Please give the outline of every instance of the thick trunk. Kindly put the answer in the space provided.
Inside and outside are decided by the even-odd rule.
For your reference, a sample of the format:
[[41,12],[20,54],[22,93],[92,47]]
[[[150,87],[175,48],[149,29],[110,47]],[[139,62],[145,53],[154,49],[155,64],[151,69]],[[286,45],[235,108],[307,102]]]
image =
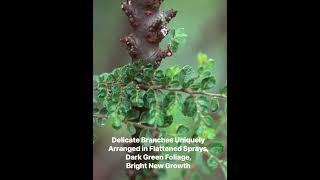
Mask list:
[[153,64],[157,67],[159,66],[162,60],[167,57],[172,56],[172,51],[169,46],[164,50],[160,49],[159,45],[162,39],[168,34],[169,30],[166,25],[172,18],[176,16],[177,11],[172,9],[167,11],[163,11],[159,10],[160,5],[165,0],[128,0],[122,3],[121,7],[125,14],[128,16],[129,22],[133,30],[132,33],[124,37],[120,40],[126,47],[131,57],[133,62],[139,60],[144,60]]
[[[120,40],[125,46],[128,52],[132,59],[132,63],[138,60],[143,60],[147,62],[152,63],[156,69],[164,58],[172,56],[172,51],[169,46],[163,50],[159,47],[160,43],[164,37],[168,34],[169,30],[166,25],[172,18],[176,16],[177,11],[172,9],[167,11],[162,11],[159,9],[161,4],[164,0],[127,0],[121,4],[121,8],[128,17],[129,23],[133,31],[128,35],[120,39]],[[147,174],[141,170],[137,171],[137,170],[130,169],[127,171],[128,179],[131,180],[135,180],[137,175],[141,176],[145,179],[157,179],[157,175],[153,173],[153,169],[148,169],[149,173]],[[136,134],[132,136],[138,139],[141,128],[137,128]],[[144,161],[136,161],[132,160],[131,163],[148,163]],[[132,144],[132,146],[138,146],[142,144]],[[143,152],[134,152],[142,155]],[[154,152],[148,152],[148,154],[154,154]],[[141,113],[146,110],[139,110]],[[156,131],[155,134],[159,134]]]

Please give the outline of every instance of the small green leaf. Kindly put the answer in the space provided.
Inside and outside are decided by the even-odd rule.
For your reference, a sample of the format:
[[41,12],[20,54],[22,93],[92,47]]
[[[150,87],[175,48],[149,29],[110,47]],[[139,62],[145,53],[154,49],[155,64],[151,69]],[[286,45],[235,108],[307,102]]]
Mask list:
[[183,125],[180,125],[177,130],[177,132],[176,130],[177,135],[187,135],[189,132],[189,128]]
[[145,111],[141,113],[140,120],[141,123],[148,123],[149,119],[149,113]]
[[169,115],[173,115],[176,105],[177,105],[176,100],[176,93],[174,92],[169,92],[165,97],[163,102],[163,106],[162,104],[164,110],[166,110],[166,115],[171,116]]
[[107,124],[107,118],[103,117],[98,117],[97,119],[96,117],[96,122],[97,126],[101,128],[106,126]]
[[192,96],[188,96],[190,97],[187,97],[183,104],[183,114],[186,116],[191,117],[195,116],[195,115],[197,111],[197,106],[195,102],[195,98]]
[[134,125],[130,123],[127,124],[127,129],[130,135],[134,135],[136,133],[136,129]]
[[132,103],[133,106],[138,107],[143,107],[144,105],[144,95],[146,94],[145,90],[140,90],[138,91],[137,92],[137,93],[132,95],[130,99]]
[[97,96],[98,98],[102,98],[106,96],[107,94],[107,89],[104,87],[100,87],[99,89],[98,87]]
[[173,39],[170,43],[169,45],[172,50],[174,53],[177,52],[177,51],[179,47],[179,43]]
[[215,136],[215,130],[211,128],[205,128],[202,134],[202,137],[209,139],[211,139],[211,140],[215,138],[216,134]]
[[202,118],[205,123],[209,126],[213,126],[214,124],[213,125],[213,120],[212,116],[208,115],[203,115]]
[[140,115],[140,112],[138,110],[132,109],[128,112],[128,113],[127,117],[126,117],[129,121],[138,119]]
[[212,128],[207,127],[205,124],[201,123],[200,123],[198,127],[197,127],[195,132],[198,137],[212,140],[213,139],[214,139],[216,135],[215,134],[215,130]]
[[132,95],[137,93],[136,87],[136,83],[132,82],[128,84],[127,84],[124,89],[126,93],[130,96],[132,96]]
[[199,107],[198,111],[202,113],[208,113],[209,111],[210,102],[209,101],[207,97],[205,96],[201,96],[197,98],[196,101],[198,104],[198,109]]
[[110,121],[113,128],[117,130],[121,128],[122,122],[124,118],[123,116],[116,113],[112,113],[114,114],[111,114],[109,118],[110,118]]
[[179,44],[184,43],[185,39],[186,39],[187,35],[184,31],[184,28],[177,28],[176,30],[175,28],[175,33],[174,37]]
[[173,116],[165,116],[164,119],[164,124],[161,126],[159,127],[166,128],[164,127],[169,127],[173,122]]
[[200,82],[196,82],[194,83],[190,86],[190,88],[191,90],[196,91],[200,89],[201,85],[201,83]]
[[215,98],[211,100],[211,110],[212,112],[216,112],[219,108],[219,103],[218,99],[215,99]]
[[208,166],[214,170],[215,169],[218,167],[218,163],[216,159],[212,156],[211,155],[207,161]]
[[201,65],[207,64],[208,63],[208,59],[207,55],[201,52],[199,52],[197,56],[198,63]]
[[221,143],[213,143],[213,144],[209,150],[210,153],[214,155],[216,155],[222,153],[224,150],[224,145]]
[[180,85],[184,87],[189,87],[187,86],[191,84],[190,83],[189,81],[193,78],[193,74],[195,73],[192,67],[188,65],[184,66],[178,74],[178,78],[177,78],[179,82]]
[[108,111],[109,114],[111,114],[116,111],[118,106],[118,102],[114,102],[104,101],[104,106]]
[[201,89],[203,90],[207,90],[213,88],[215,86],[216,80],[214,76],[209,76],[211,77],[204,78],[201,83]]
[[148,120],[148,124],[158,126],[163,126],[164,124],[164,117],[162,112],[157,109],[151,109],[149,112]]
[[112,87],[111,91],[112,99],[113,102],[119,102],[120,100],[121,88],[120,84],[116,84]]
[[155,73],[154,78],[155,84],[158,85],[166,85],[167,83],[166,79],[165,78],[164,72],[163,71],[158,69]]
[[131,102],[127,99],[125,100],[120,103],[119,104],[119,112],[125,116],[127,116],[132,107]]
[[145,68],[143,71],[143,82],[146,83],[150,82],[153,78],[154,70],[152,67],[150,68]]
[[227,85],[225,85],[222,89],[221,87],[220,93],[226,95],[227,95]]
[[[143,138],[141,137],[149,138],[153,138],[152,133],[150,129],[144,129],[140,132],[140,136],[138,137]],[[148,147],[152,144],[150,142],[146,142],[142,144],[145,146]]]
[[180,72],[180,69],[178,65],[174,65],[176,66],[173,66],[167,69],[165,75],[165,76],[171,80],[172,78]]

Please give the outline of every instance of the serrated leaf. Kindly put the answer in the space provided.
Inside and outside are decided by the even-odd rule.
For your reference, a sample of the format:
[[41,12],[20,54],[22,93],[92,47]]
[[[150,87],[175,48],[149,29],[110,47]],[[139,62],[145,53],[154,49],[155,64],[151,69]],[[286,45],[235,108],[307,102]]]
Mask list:
[[155,95],[155,91],[151,89],[149,89],[146,93],[146,100],[149,106],[150,107],[155,106],[157,102],[156,99]]
[[184,87],[188,87],[189,84],[190,86],[190,82],[189,82],[193,77],[194,71],[192,67],[188,65],[187,65],[185,66],[184,66],[176,76],[177,77],[173,79],[177,79],[175,80],[179,81],[179,85]]
[[104,107],[107,109],[109,114],[111,114],[116,111],[118,106],[118,102],[114,102],[108,101],[107,100],[102,103],[104,103]]
[[136,129],[134,125],[130,123],[127,124],[127,129],[130,135],[134,135],[136,133]]
[[189,132],[190,131],[189,128],[183,125],[180,125],[177,130],[176,133],[178,135],[187,135]]
[[216,80],[214,76],[209,76],[211,77],[204,78],[201,82],[201,88],[202,90],[206,90],[211,89],[215,86]]
[[120,103],[119,104],[119,112],[125,116],[127,116],[129,111],[131,110],[132,106],[130,101],[129,100],[125,100]]
[[192,96],[188,96],[185,100],[183,104],[183,114],[186,116],[190,117],[194,117],[197,111],[197,106],[195,102],[195,98]]
[[130,96],[131,96],[137,93],[136,84],[137,83],[132,82],[128,84],[127,84],[124,89],[127,95],[128,94]]
[[221,143],[213,143],[210,149],[209,150],[210,153],[214,155],[216,155],[222,153],[224,150],[224,145]]
[[157,70],[154,75],[154,81],[156,85],[166,85],[167,83],[164,73],[162,70]]
[[130,99],[132,103],[133,106],[138,107],[143,107],[144,105],[144,96],[146,92],[144,91],[146,90],[141,90],[137,91],[137,93],[132,95]]
[[197,98],[196,101],[198,105],[198,111],[202,113],[208,113],[209,111],[210,104],[209,99],[205,96],[201,96]]
[[207,161],[207,164],[210,168],[214,170],[215,169],[218,167],[218,163],[216,159],[217,158],[215,158],[212,156],[211,155]]
[[177,96],[175,92],[169,92],[165,97],[163,103],[163,109],[167,110],[166,111],[166,115],[171,116],[169,115],[173,115],[176,105],[178,105],[178,103],[176,103],[176,96]]
[[180,72],[180,69],[178,65],[174,65],[176,66],[173,66],[167,69],[165,75],[165,76],[171,80],[172,78]]
[[149,114],[147,122],[148,124],[158,126],[163,126],[164,124],[164,116],[162,112],[160,110],[156,109],[151,109],[149,112]]
[[115,84],[111,89],[111,93],[113,103],[114,102],[119,102],[120,100],[121,88],[120,84]]

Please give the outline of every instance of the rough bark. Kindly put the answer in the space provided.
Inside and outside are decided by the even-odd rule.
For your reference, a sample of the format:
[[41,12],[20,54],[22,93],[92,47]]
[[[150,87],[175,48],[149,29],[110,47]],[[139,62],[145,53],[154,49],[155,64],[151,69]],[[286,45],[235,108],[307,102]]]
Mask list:
[[139,60],[143,60],[151,63],[158,67],[163,59],[172,56],[172,51],[169,46],[165,50],[160,49],[159,45],[163,38],[168,34],[169,30],[167,26],[171,19],[176,16],[177,11],[172,9],[167,11],[162,11],[159,9],[161,4],[164,0],[127,0],[121,4],[121,8],[128,17],[129,23],[132,28],[133,32],[126,36],[120,39],[120,40],[125,46],[128,52],[131,57],[133,62]]

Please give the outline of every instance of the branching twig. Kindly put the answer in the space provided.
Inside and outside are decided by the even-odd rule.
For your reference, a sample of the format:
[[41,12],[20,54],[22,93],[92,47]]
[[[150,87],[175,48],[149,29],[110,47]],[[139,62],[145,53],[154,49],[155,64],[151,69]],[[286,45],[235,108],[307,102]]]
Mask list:
[[[158,86],[147,84],[137,84],[138,87],[142,89],[146,89],[161,90],[173,91],[186,93],[192,95],[204,95],[212,97],[227,99],[227,95],[221,94],[210,93],[203,91],[193,91],[189,89],[181,88],[173,88],[162,86]],[[109,88],[113,87],[112,86],[112,85],[113,84],[109,83],[105,85]],[[98,90],[97,87],[93,87],[93,90]],[[121,85],[121,87],[124,87],[126,85]]]

